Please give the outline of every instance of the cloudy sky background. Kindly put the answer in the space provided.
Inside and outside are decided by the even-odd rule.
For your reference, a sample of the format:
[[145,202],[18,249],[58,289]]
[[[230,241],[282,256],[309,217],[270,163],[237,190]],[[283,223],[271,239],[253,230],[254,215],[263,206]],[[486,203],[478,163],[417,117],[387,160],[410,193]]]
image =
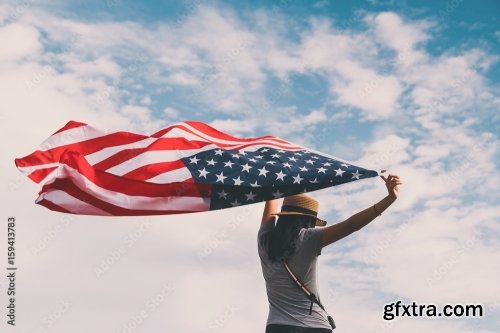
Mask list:
[[[227,2],[185,1],[174,4],[164,1],[136,2],[121,0],[95,1],[2,1],[0,8],[0,97],[2,213],[5,224],[0,231],[3,263],[5,259],[7,216],[17,219],[17,326],[8,331],[27,332],[263,332],[269,309],[255,241],[264,203],[220,211],[175,216],[102,218],[59,214],[34,204],[39,188],[14,168],[14,158],[30,154],[43,140],[71,119],[109,130],[127,130],[148,134],[181,120],[200,120],[236,136],[275,135],[376,170],[387,169],[400,175],[403,183],[399,200],[363,231],[324,249],[319,261],[320,296],[338,323],[338,332],[497,332],[500,325],[500,277],[499,142],[499,80],[500,4],[495,1],[388,1],[318,2],[265,1],[237,4]],[[311,193],[319,200],[321,213],[331,223],[337,223],[383,198],[387,190],[379,177]],[[398,318],[392,321],[383,321],[383,305],[398,300],[428,304],[482,304],[486,310],[484,318]],[[6,278],[1,278],[2,304],[6,304]],[[7,326],[3,309],[1,327]]]

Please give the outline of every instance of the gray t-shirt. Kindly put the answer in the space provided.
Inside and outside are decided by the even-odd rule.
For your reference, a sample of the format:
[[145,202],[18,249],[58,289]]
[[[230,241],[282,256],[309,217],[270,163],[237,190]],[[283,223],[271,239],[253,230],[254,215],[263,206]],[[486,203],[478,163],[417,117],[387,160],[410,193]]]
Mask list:
[[[315,303],[313,304],[312,313],[309,313],[311,302],[304,292],[299,288],[291,278],[283,264],[278,262],[273,263],[269,257],[261,242],[261,236],[273,230],[274,222],[261,223],[257,238],[258,248],[269,304],[269,311],[267,324],[279,324],[319,328],[331,328],[327,318],[328,314]],[[291,269],[310,291],[320,296],[318,292],[316,272],[317,268],[317,258],[321,253],[323,228],[302,228],[299,232],[296,252],[287,262]]]

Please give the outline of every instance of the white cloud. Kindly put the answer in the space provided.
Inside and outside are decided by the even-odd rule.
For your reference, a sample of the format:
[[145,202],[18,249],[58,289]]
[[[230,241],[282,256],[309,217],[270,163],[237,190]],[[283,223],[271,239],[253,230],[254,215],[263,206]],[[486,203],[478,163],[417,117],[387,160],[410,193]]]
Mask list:
[[391,12],[383,12],[375,15],[367,16],[366,21],[373,26],[376,37],[383,43],[394,50],[398,53],[397,61],[399,65],[408,66],[420,61],[425,61],[426,57],[425,53],[417,50],[419,45],[430,38],[426,32],[432,25],[429,21],[421,21],[414,23],[406,23],[398,14]]
[[[496,246],[488,246],[480,240],[480,230],[485,226],[493,224],[492,220],[498,219],[499,215],[492,207],[488,208],[485,204],[478,203],[465,208],[451,206],[434,209],[430,208],[411,217],[406,221],[395,221],[396,217],[391,216],[387,217],[390,221],[394,221],[397,225],[382,224],[371,227],[369,232],[359,234],[359,242],[356,247],[348,256],[353,260],[362,260],[369,264],[375,264],[380,268],[372,278],[373,282],[381,285],[382,290],[412,299],[431,300],[437,303],[459,303],[464,300],[482,301],[487,304],[492,304],[500,290],[480,287],[484,285],[490,285],[497,273],[499,268],[486,264],[495,257],[498,250]],[[385,238],[398,227],[403,229],[391,238]],[[377,245],[381,246],[379,251],[374,251]],[[408,283],[412,283],[412,288],[408,289]]]
[[141,104],[146,105],[150,105],[152,101],[150,97],[148,96],[144,96],[146,97],[143,97],[140,101]]
[[308,114],[303,117],[302,121],[307,125],[312,124],[316,124],[320,122],[328,120],[328,118],[325,112],[326,111],[322,109],[320,110],[314,110],[312,111]]
[[382,73],[376,68],[371,68],[373,60],[376,55],[376,47],[371,38],[363,34],[336,33],[329,22],[313,20],[311,32],[303,35],[302,49],[304,62],[307,69],[321,72],[326,71],[328,79],[331,83],[330,90],[336,98],[335,102],[342,106],[351,106],[360,109],[365,119],[372,120],[379,118],[386,118],[394,114],[398,107],[398,100],[402,92],[402,87],[399,81],[395,76]]
[[77,76],[84,77],[90,77],[94,76],[103,77],[101,76],[109,77],[113,79],[118,79],[121,73],[121,68],[113,61],[108,58],[103,57],[99,57],[90,61],[81,60],[81,59],[73,54],[69,54],[61,57],[60,59],[65,62],[65,67],[66,71],[75,73]]
[[242,120],[231,120],[227,119],[223,120],[222,119],[218,119],[209,123],[209,125],[214,127],[223,132],[229,133],[235,136],[247,136],[255,131],[256,124],[254,122]]
[[3,46],[0,55],[0,61],[4,62],[12,61],[16,61],[28,56],[33,56],[39,53],[42,49],[42,45],[39,39],[39,33],[37,29],[28,25],[14,23],[0,28],[0,42]]
[[368,146],[364,148],[364,155],[361,163],[365,162],[378,167],[383,168],[392,165],[397,165],[409,161],[410,156],[409,152],[412,148],[410,139],[406,137],[402,137],[395,134],[390,134],[373,142]]
[[169,76],[168,75],[167,82],[168,82],[175,85],[182,86],[195,86],[199,84],[200,84],[200,80],[197,77],[187,73],[181,72],[177,72],[179,73],[174,73]]
[[313,109],[308,113],[300,114],[295,107],[275,107],[265,113],[261,112],[252,117],[241,120],[223,119],[217,119],[210,122],[210,125],[220,130],[236,136],[249,136],[257,131],[278,137],[294,143],[306,146],[310,146],[316,135],[314,128],[319,124],[325,124],[330,121],[329,117],[324,109]]
[[163,111],[164,115],[165,115],[170,118],[178,118],[180,114],[178,110],[172,107],[166,107]]
[[380,75],[371,70],[364,69],[353,63],[348,62],[340,64],[342,71],[347,79],[345,82],[341,82],[331,87],[332,91],[338,95],[338,102],[342,104],[356,107],[364,111],[364,119],[369,120],[374,120],[382,118],[387,118],[395,114],[399,106],[398,100],[402,92],[402,87],[398,79],[392,75]]

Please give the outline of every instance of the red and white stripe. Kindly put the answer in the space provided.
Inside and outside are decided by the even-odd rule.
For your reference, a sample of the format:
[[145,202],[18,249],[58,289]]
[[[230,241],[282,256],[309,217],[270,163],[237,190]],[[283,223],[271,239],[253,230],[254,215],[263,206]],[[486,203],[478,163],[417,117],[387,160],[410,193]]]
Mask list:
[[210,205],[211,185],[195,183],[188,169],[180,159],[203,151],[216,148],[243,151],[254,151],[262,147],[269,147],[300,151],[303,147],[272,136],[264,136],[249,138],[238,138],[219,131],[205,123],[193,121],[180,122],[165,128],[150,136],[121,131],[106,133],[84,123],[70,121],[41,144],[38,150],[24,157],[15,160],[16,167],[33,181],[43,185],[36,202],[50,209],[68,213],[92,215],[146,215],[169,214],[204,211],[209,210]]

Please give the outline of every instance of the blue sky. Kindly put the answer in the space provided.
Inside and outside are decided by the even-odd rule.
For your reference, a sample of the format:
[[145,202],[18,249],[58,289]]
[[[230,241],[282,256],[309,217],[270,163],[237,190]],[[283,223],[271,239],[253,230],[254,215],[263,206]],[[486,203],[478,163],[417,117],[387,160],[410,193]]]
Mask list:
[[107,1],[66,1],[64,7],[59,4],[49,7],[67,16],[91,21],[100,20],[129,20],[138,21],[149,25],[182,20],[200,4],[208,3],[228,6],[239,12],[242,18],[246,11],[253,11],[257,9],[264,9],[282,13],[289,17],[304,23],[310,15],[326,17],[335,20],[341,28],[348,27],[358,29],[362,26],[358,12],[377,11],[391,11],[401,14],[410,19],[432,19],[438,22],[442,31],[434,37],[432,42],[427,45],[433,52],[439,53],[451,46],[456,46],[463,43],[470,43],[486,42],[494,49],[499,39],[495,34],[498,29],[499,22],[498,13],[500,5],[497,1],[491,0],[469,1],[465,0],[449,1],[370,1],[364,0],[342,1],[266,1],[234,2],[214,1],[210,2],[198,1],[156,1],[138,2],[117,0]]
[[[200,6],[208,4],[231,11],[244,24],[250,28],[254,22],[249,14],[259,10],[271,12],[285,19],[292,28],[283,34],[295,42],[302,31],[310,28],[310,17],[331,20],[337,29],[361,33],[368,27],[364,19],[367,13],[390,11],[408,19],[426,21],[433,25],[432,37],[421,47],[434,57],[448,53],[457,54],[464,50],[477,47],[486,50],[491,54],[498,54],[498,18],[499,4],[495,1],[449,1],[445,2],[421,1],[315,1],[258,1],[235,3],[221,1],[217,2],[189,1],[180,2],[158,1],[139,2],[116,0],[109,1],[67,2],[63,5],[56,3],[46,7],[63,17],[72,18],[87,22],[118,22],[129,21],[138,23],[153,30],[162,25],[181,24],[193,14]],[[304,73],[290,72],[291,91],[272,104],[284,107],[296,107],[298,113],[305,113],[311,109],[319,108],[325,105],[328,93],[324,77],[315,73]],[[161,87],[152,85],[150,90],[159,89],[156,94],[150,91],[152,113],[158,114],[168,104],[175,106],[185,114],[193,114],[202,120],[211,121],[219,111],[216,105],[203,105],[204,110],[208,107],[210,114],[201,115],[196,113],[199,101],[192,89],[183,89],[178,87],[169,93],[165,91]],[[341,126],[335,127],[339,137],[354,134],[367,140],[371,127],[362,123],[351,123],[350,126]],[[272,73],[266,77],[264,97],[273,102],[272,92],[284,86],[282,82]],[[482,75],[494,85],[498,83],[499,65],[495,61]],[[211,78],[213,67],[201,73],[202,78]],[[329,105],[332,110],[347,109],[348,105]],[[320,130],[327,131],[332,130],[330,126],[318,126]],[[257,127],[253,131],[259,135],[265,132]],[[116,59],[126,66],[129,59]],[[123,85],[125,90],[134,90],[129,86]],[[390,54],[391,50],[378,50],[386,53]],[[386,65],[390,67],[390,59],[387,59]],[[485,126],[491,125],[487,120]]]
[[[254,241],[263,204],[214,212],[163,217],[107,219],[102,217],[64,216],[33,204],[38,189],[13,167],[14,158],[28,154],[43,140],[70,120],[86,122],[102,129],[151,133],[181,120],[200,120],[236,136],[275,135],[376,170],[386,169],[400,175],[403,182],[400,199],[379,218],[361,231],[324,250],[318,263],[320,292],[327,308],[335,313],[340,332],[496,332],[500,324],[500,290],[498,286],[500,242],[499,211],[499,81],[500,3],[496,1],[322,1],[182,2],[109,0],[105,1],[65,1],[3,2],[0,6],[0,91],[4,92],[0,101],[3,150],[1,183],[10,190],[0,194],[19,222],[25,273],[20,300],[27,306],[19,311],[22,331],[86,332],[92,329],[87,317],[106,331],[123,331],[145,307],[149,316],[140,321],[134,332],[148,332],[166,328],[178,332],[198,332],[207,327],[213,332],[234,332],[237,327],[247,327],[252,331],[264,331],[268,304]],[[387,193],[383,183],[377,178],[312,193],[329,223],[336,223],[375,203]],[[402,318],[389,322],[382,320],[383,305],[399,299],[430,304],[479,303],[487,309],[485,318]],[[145,305],[149,298],[162,294],[167,285],[175,289],[153,310]],[[49,326],[46,319],[63,308],[63,315]]]

